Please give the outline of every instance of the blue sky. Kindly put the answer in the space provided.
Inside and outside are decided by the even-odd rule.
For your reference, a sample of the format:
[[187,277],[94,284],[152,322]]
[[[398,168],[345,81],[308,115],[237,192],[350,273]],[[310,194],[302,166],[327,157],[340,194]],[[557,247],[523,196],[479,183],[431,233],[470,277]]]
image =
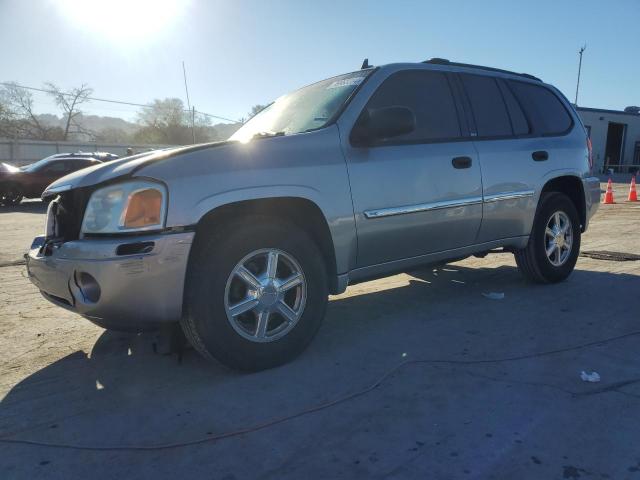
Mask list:
[[[572,101],[574,96],[579,46],[586,42],[579,104],[583,106],[617,109],[640,104],[640,0],[598,1],[403,1],[383,2],[347,1],[289,1],[113,0],[103,2],[70,0],[0,0],[0,81],[12,80],[26,85],[40,86],[47,80],[69,88],[85,82],[94,88],[94,96],[143,103],[162,97],[185,97],[181,61],[186,62],[191,99],[198,110],[233,118],[242,117],[254,104],[267,102],[288,91],[318,79],[359,68],[364,57],[376,64],[440,57],[531,73],[560,88]],[[136,108],[91,103],[86,109],[91,113],[132,118]],[[51,112],[51,103],[42,95],[36,95],[38,109]]]

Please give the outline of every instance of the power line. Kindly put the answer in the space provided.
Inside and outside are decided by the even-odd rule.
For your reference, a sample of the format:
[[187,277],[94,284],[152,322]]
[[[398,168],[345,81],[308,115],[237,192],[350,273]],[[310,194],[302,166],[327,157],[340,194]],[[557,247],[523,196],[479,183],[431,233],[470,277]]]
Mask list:
[[[152,105],[116,100],[107,99],[92,97],[85,97],[89,100],[93,101],[117,104],[147,108],[152,108]],[[58,94],[66,96],[74,96],[72,94],[39,88],[21,85],[16,83],[0,82],[0,85],[7,86],[13,86],[29,90],[53,94]],[[240,121],[195,110],[196,113],[213,118],[228,121],[234,123],[241,123]],[[186,112],[192,112],[192,110],[182,109]]]

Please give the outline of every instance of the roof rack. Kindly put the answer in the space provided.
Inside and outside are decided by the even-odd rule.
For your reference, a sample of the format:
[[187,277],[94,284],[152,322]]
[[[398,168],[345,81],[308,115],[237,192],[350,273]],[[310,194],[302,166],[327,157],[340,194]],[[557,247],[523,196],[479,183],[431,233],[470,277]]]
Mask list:
[[491,67],[456,62],[452,62],[447,59],[439,58],[432,58],[423,62],[427,64],[446,65],[462,67],[478,69],[502,73],[505,73],[519,76],[538,81],[542,81],[541,79],[532,75],[525,73],[519,73],[502,69]]

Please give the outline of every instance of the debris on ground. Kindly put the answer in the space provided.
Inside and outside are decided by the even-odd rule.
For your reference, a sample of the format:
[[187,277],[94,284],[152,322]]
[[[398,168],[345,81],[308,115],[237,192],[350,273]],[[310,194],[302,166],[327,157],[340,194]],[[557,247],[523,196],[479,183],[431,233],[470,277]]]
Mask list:
[[594,259],[598,260],[613,261],[635,261],[640,260],[640,255],[630,253],[607,251],[580,251],[580,256]]
[[494,300],[500,300],[504,299],[505,295],[503,292],[490,292],[488,293],[482,293],[482,296],[489,299]]
[[599,382],[601,378],[599,374],[598,373],[594,371],[590,373],[585,372],[587,371],[582,371],[580,375],[581,379],[586,382],[595,383]]

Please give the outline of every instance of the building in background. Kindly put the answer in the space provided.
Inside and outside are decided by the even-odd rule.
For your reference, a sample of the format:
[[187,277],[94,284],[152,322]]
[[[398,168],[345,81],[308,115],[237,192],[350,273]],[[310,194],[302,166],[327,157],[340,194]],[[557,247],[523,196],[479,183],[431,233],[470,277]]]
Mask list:
[[600,173],[606,173],[610,170],[614,172],[633,172],[640,171],[640,107],[628,107],[623,111],[601,109],[593,108],[577,107],[578,112],[588,132],[592,142],[594,166],[594,170]]

